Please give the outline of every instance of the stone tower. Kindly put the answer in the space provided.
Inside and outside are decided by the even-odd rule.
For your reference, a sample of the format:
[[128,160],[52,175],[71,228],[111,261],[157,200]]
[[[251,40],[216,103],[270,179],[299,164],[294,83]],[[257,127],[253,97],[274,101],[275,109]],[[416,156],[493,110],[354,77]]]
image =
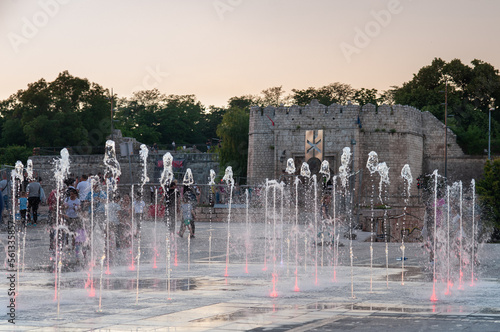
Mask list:
[[[267,179],[279,179],[284,172],[287,160],[291,157],[295,162],[296,168],[300,169],[301,164],[306,160],[306,143],[305,136],[307,131],[322,131],[322,160],[328,160],[333,175],[338,174],[343,147],[350,147],[352,155],[350,168],[356,172],[361,170],[356,181],[356,190],[361,190],[361,204],[367,204],[373,180],[378,183],[379,177],[375,174],[372,180],[366,166],[369,152],[374,151],[378,154],[379,162],[385,162],[389,168],[390,185],[387,190],[389,194],[389,203],[397,204],[404,190],[404,182],[401,177],[401,170],[405,164],[409,164],[414,181],[410,193],[416,200],[417,194],[416,177],[432,173],[436,169],[444,175],[444,149],[445,131],[444,124],[431,114],[409,106],[396,105],[392,106],[384,105],[377,107],[370,104],[362,106],[333,104],[329,106],[321,105],[314,99],[308,106],[252,108],[250,112],[248,164],[248,184],[254,185],[262,183]],[[448,128],[447,139],[447,173],[450,181],[460,180],[468,181],[481,175],[485,159],[466,156],[456,142],[456,135]],[[317,165],[310,165],[312,170],[318,171]]]

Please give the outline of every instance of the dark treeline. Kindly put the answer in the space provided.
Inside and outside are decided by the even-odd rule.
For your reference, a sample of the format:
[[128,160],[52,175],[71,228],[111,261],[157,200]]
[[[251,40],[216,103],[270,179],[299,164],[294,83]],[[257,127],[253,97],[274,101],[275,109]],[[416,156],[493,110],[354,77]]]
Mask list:
[[[161,148],[170,147],[174,140],[178,146],[211,143],[219,155],[222,173],[227,165],[231,165],[235,176],[242,178],[246,176],[247,160],[249,107],[253,105],[262,106],[298,105],[303,106],[315,99],[324,105],[353,103],[363,105],[369,103],[376,105],[387,104],[411,105],[423,111],[429,111],[444,123],[445,115],[445,96],[447,100],[448,125],[457,136],[458,142],[466,154],[483,155],[487,152],[489,117],[491,113],[491,153],[497,156],[500,152],[500,112],[497,108],[500,102],[500,78],[498,70],[486,62],[474,59],[469,66],[456,59],[446,62],[436,57],[430,65],[422,67],[409,81],[382,92],[369,88],[354,89],[348,84],[336,82],[318,88],[294,89],[287,95],[281,86],[265,89],[258,95],[235,96],[229,99],[226,107],[205,106],[192,95],[166,95],[155,89],[135,92],[129,99],[111,94],[109,90],[84,78],[75,77],[64,70],[52,83],[41,79],[18,91],[5,100],[0,101],[0,164],[13,164],[18,160],[26,160],[32,153],[34,147],[53,148],[72,147],[72,153],[99,153],[111,131],[111,105],[113,105],[113,125],[126,136],[135,138],[139,141],[150,146],[155,143]],[[485,217],[500,229],[499,177],[500,167],[498,158],[494,163],[486,163],[485,178],[478,182],[478,190],[486,207],[483,211],[489,213]]]
[[492,123],[491,144],[493,153],[500,154],[500,111],[495,110],[500,100],[500,76],[494,66],[476,59],[469,66],[456,59],[448,62],[435,58],[430,65],[422,67],[411,79],[400,87],[394,86],[389,90],[380,92],[375,89],[354,89],[348,84],[335,82],[318,88],[294,89],[288,94],[280,87],[272,87],[262,91],[259,95],[236,96],[229,99],[226,107],[205,106],[192,95],[166,95],[156,89],[136,92],[130,97],[110,96],[110,91],[84,78],[75,77],[64,70],[54,81],[48,82],[43,79],[29,84],[26,89],[18,91],[0,103],[0,164],[12,164],[17,160],[25,160],[32,152],[33,147],[78,147],[74,152],[87,153],[103,151],[92,147],[102,147],[111,130],[111,101],[114,106],[114,127],[121,130],[124,136],[134,137],[139,141],[148,145],[169,146],[174,140],[178,146],[184,145],[203,144],[209,141],[222,139],[221,157],[224,163],[237,162],[240,173],[247,170],[245,165],[248,127],[248,110],[251,105],[265,106],[296,105],[304,106],[314,99],[325,105],[353,103],[363,105],[369,103],[376,105],[387,104],[397,104],[410,105],[433,114],[444,123],[445,102],[445,89],[448,103],[448,125],[457,135],[459,143],[467,154],[485,154],[488,138],[488,115],[491,108]]

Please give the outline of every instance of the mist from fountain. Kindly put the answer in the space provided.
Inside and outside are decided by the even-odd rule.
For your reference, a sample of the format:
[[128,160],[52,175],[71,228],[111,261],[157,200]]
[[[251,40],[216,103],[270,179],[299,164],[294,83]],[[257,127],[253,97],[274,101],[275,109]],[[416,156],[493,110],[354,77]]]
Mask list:
[[231,219],[232,197],[234,185],[234,182],[232,168],[231,166],[228,166],[225,171],[225,174],[222,180],[224,181],[229,188],[229,201],[227,221],[227,241],[226,256],[226,260],[225,277],[229,276],[228,272],[229,266],[229,257],[230,251],[229,253],[230,243],[230,223]]
[[373,174],[377,172],[377,167],[379,162],[377,153],[375,151],[371,151],[369,154],[366,166],[370,173],[370,179],[372,183],[371,189],[370,204],[371,215],[370,226],[370,292],[374,291],[373,290],[373,246],[374,234],[373,230],[374,218],[374,193]]
[[[403,195],[404,199],[404,212],[403,216],[402,229],[405,229],[405,225],[407,209],[408,204],[410,195],[411,187],[413,180],[410,167],[408,164],[405,164],[401,171],[401,177],[405,180],[407,185]],[[406,259],[405,254],[404,233],[403,231],[401,238],[401,247],[402,254],[401,258],[402,264],[401,282],[404,286],[404,263]]]
[[[140,194],[138,198],[138,204],[140,204],[143,199],[144,195],[144,185],[150,180],[147,174],[147,162],[149,150],[145,144],[141,144],[139,153],[141,160],[143,168],[143,172],[141,177],[141,181]],[[136,294],[136,304],[138,304],[139,298],[139,277],[140,269],[141,247],[141,232],[143,213],[140,213],[140,219],[138,223],[137,255],[137,271]],[[141,211],[143,208],[141,205],[140,207]],[[135,211],[132,212],[135,214]]]
[[[268,248],[273,262],[272,281],[273,285],[271,296],[276,297],[280,294],[280,286],[285,288],[283,266],[285,227],[289,229],[288,238],[294,238],[293,242],[287,241],[289,253],[291,242],[295,253],[294,291],[299,292],[299,281],[302,287],[307,289],[307,280],[312,280],[312,273],[307,271],[307,266],[311,267],[314,259],[314,284],[318,285],[321,275],[325,269],[320,268],[319,261],[320,230],[318,217],[321,213],[318,204],[320,200],[316,175],[311,175],[307,162],[301,165],[300,177],[294,175],[296,170],[292,159],[288,159],[286,172],[294,179],[287,184],[274,180],[267,180],[265,186],[265,241],[262,250],[266,251],[264,262],[266,264]],[[479,225],[476,221],[475,182],[471,182],[470,195],[464,191],[460,182],[447,186],[445,198],[441,198],[438,188],[439,175],[436,170],[432,175],[434,187],[430,188],[434,198],[433,229],[432,236],[433,302],[438,299],[440,278],[447,283],[458,279],[463,288],[463,276],[470,272],[472,287],[475,279],[474,269],[477,253]],[[324,241],[325,229],[321,229],[321,268],[324,263],[324,253],[331,258],[330,263],[333,267],[333,281],[337,281],[337,270],[343,263],[339,264],[339,224],[348,223],[349,250],[351,298],[355,298],[354,293],[354,284],[359,280],[354,278],[353,227],[352,195],[350,191],[349,179],[353,174],[349,166],[352,162],[350,148],[344,148],[338,175],[331,177],[328,163],[322,163],[321,173],[326,184],[332,178],[333,246],[329,250]],[[103,264],[114,253],[110,251],[108,232],[100,231],[103,221],[97,220],[97,226],[90,227],[91,243],[95,236],[98,242],[91,250],[92,256],[89,265],[93,282],[94,251],[100,252],[101,273],[99,293],[99,310],[102,311],[101,300],[103,288]],[[367,167],[372,174],[377,173],[380,177],[378,196],[381,204],[387,203],[385,187],[389,185],[389,167],[384,163],[379,163],[375,152],[369,154]],[[229,188],[229,201],[227,219],[226,264],[225,277],[229,277],[231,241],[237,242],[231,237],[232,206],[234,183],[232,169],[228,166],[223,180]],[[245,274],[250,274],[248,268],[252,238],[250,230],[251,218],[248,189],[245,193],[246,207],[244,249]],[[413,178],[409,165],[404,165],[401,174],[405,188],[403,197],[405,201],[402,228],[405,229],[407,207]],[[61,187],[69,169],[69,156],[65,151],[56,165],[55,176]],[[57,249],[54,272],[56,277],[55,287],[59,313],[59,296],[63,258]],[[170,267],[171,251],[169,232],[167,227],[166,246],[166,271],[168,299],[171,299],[170,279],[172,271]],[[164,158],[164,169],[160,182],[163,188],[173,181],[171,160],[167,154]],[[139,297],[140,259],[146,249],[141,247],[140,225],[137,248],[136,305]],[[404,285],[406,237],[402,231],[401,244],[401,285]],[[304,200],[310,210],[304,209],[303,214],[307,217],[299,223],[300,198],[311,189],[314,195],[304,195]],[[300,255],[299,230],[302,224],[311,227],[314,222],[312,231],[306,228],[304,232],[304,245],[303,256]],[[141,181],[141,192],[148,181],[146,168],[147,154],[142,156],[144,171]],[[191,252],[190,243],[188,239],[188,259],[186,263],[188,273],[195,269],[200,263],[192,263],[190,258]],[[386,266],[386,282],[388,288],[388,243],[390,236],[385,228]],[[370,246],[370,291],[372,291],[373,237],[371,235]],[[194,183],[191,170],[187,169],[182,183],[188,187]],[[300,258],[304,261],[305,272],[302,281],[299,274]],[[210,223],[209,252],[209,262],[211,262],[212,238],[212,227]],[[64,224],[58,224],[55,234],[64,233],[58,230],[69,231]],[[211,171],[208,185],[215,186],[215,172]],[[345,201],[344,210],[340,211],[339,196]],[[301,178],[309,181],[303,184],[305,190],[300,190]],[[387,208],[384,212],[384,225],[388,223]],[[286,223],[284,217],[287,213],[294,217]],[[91,189],[98,179],[91,178]],[[285,208],[285,200],[290,201],[287,212]],[[91,201],[91,219],[95,215]],[[156,211],[154,234],[156,247]],[[373,213],[370,233],[373,235]],[[272,228],[267,228],[268,221],[272,221]],[[108,159],[107,165],[117,165]],[[337,180],[341,186],[337,193]],[[18,167],[22,176],[22,164]],[[108,187],[114,184],[108,179]],[[151,234],[143,234],[145,240]],[[312,233],[313,240],[307,245]],[[109,168],[110,175],[116,174]],[[56,236],[57,248],[60,243]],[[276,263],[280,256],[281,264]],[[109,149],[107,156],[113,154]],[[157,195],[154,202],[158,204]],[[315,251],[311,253],[312,244]],[[18,176],[16,170],[13,176]]]

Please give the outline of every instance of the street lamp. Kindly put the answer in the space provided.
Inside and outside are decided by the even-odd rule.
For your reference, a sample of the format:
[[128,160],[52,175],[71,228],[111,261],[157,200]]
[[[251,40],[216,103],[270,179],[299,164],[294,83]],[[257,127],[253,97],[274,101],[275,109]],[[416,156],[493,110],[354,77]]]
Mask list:
[[113,109],[113,103],[114,97],[113,90],[111,87],[110,95],[109,97],[111,106],[110,110],[111,134],[111,140],[114,140],[114,128],[113,121],[114,123],[113,116],[114,107]]
[[491,160],[491,150],[490,146],[491,140],[491,111],[493,111],[495,109],[493,99],[490,105],[489,112],[489,122],[488,139],[488,160]]
[[448,85],[448,81],[450,78],[449,74],[444,76],[445,80],[445,90],[439,92],[444,92],[445,96],[445,100],[444,104],[445,108],[444,122],[445,126],[444,149],[444,176],[446,182],[447,180],[447,129],[448,131],[447,120],[448,116],[447,114],[447,110],[448,102],[447,104]]
[[[355,190],[356,180],[356,174],[354,170],[355,164],[355,149],[356,141],[353,137],[350,142],[352,146],[352,152],[351,169],[352,175],[350,179],[351,191],[351,196],[353,196],[354,190]],[[352,197],[351,198],[351,203],[352,201]]]
[[448,127],[447,126],[447,93],[448,81],[446,78],[445,83],[445,136],[444,143],[445,141],[444,151],[445,159],[444,172],[444,176],[446,182],[447,180],[447,131]]

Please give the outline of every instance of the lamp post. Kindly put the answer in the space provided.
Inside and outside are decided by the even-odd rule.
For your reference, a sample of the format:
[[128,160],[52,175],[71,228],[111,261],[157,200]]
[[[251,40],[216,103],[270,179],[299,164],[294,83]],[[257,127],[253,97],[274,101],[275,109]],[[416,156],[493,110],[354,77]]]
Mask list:
[[110,101],[111,103],[111,120],[110,118],[111,126],[111,140],[114,140],[114,136],[113,115],[113,89],[111,89]]
[[491,160],[491,150],[490,146],[491,142],[491,111],[493,111],[495,109],[493,105],[493,101],[489,109],[489,121],[488,138],[488,160]]
[[446,78],[445,83],[445,130],[444,149],[444,157],[445,161],[444,170],[444,176],[446,183],[447,181],[447,128],[448,130],[447,123],[447,93],[448,81]]
[[353,197],[355,189],[356,181],[356,174],[354,170],[355,164],[355,149],[356,141],[353,137],[350,142],[352,146],[352,151],[351,170],[351,174],[352,174],[350,179],[351,193],[351,203],[355,202]]

